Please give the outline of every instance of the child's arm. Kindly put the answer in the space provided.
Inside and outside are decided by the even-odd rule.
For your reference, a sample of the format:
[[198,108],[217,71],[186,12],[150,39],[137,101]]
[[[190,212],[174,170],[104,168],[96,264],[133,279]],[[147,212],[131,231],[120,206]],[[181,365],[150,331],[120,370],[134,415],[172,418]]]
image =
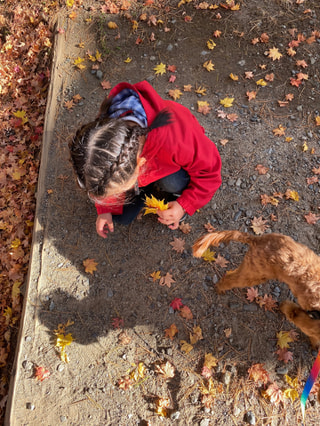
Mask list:
[[106,238],[107,236],[108,231],[112,232],[114,231],[114,227],[111,213],[105,213],[98,215],[96,222],[96,230],[99,236],[103,237],[101,238]]

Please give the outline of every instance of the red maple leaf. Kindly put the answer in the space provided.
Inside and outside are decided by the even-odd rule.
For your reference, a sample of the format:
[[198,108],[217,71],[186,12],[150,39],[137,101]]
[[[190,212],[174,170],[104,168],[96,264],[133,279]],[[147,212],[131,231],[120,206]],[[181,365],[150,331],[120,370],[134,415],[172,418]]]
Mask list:
[[123,327],[124,323],[124,320],[123,319],[119,317],[114,317],[116,318],[112,318],[112,325],[114,329],[118,329],[122,327]]
[[34,368],[36,369],[35,370],[34,375],[41,383],[44,379],[49,378],[50,374],[49,370],[45,369],[44,367],[38,366]]
[[179,309],[183,306],[182,302],[182,299],[180,298],[175,298],[170,304],[171,307],[175,310],[181,310]]

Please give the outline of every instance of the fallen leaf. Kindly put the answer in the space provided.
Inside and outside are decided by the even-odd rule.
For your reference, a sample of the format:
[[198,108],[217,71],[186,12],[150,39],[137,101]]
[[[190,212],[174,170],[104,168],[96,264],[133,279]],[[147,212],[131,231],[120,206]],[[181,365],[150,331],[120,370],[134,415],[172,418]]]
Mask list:
[[105,80],[101,82],[101,85],[104,90],[107,90],[111,88],[111,85],[110,81],[107,81]]
[[229,76],[233,81],[238,81],[239,79],[240,78],[236,75],[232,73],[230,73]]
[[204,225],[204,228],[208,231],[206,232],[211,233],[215,231],[216,229],[215,227],[208,222],[208,223]]
[[259,218],[254,217],[254,218],[252,221],[252,225],[251,227],[256,235],[262,235],[269,226],[268,224],[267,226],[267,220],[264,220],[261,215]]
[[169,328],[165,329],[165,337],[169,337],[171,341],[172,339],[173,341],[174,336],[178,333],[178,330],[175,324],[172,324]]
[[180,298],[176,298],[170,303],[170,307],[171,307],[175,310],[181,310],[179,309],[183,306],[182,302],[182,299]]
[[156,75],[162,75],[166,73],[166,65],[162,63],[161,63],[157,65],[154,69]]
[[277,333],[277,344],[281,349],[285,348],[289,348],[289,343],[293,342],[293,340],[289,332],[283,331],[279,331],[281,332]]
[[183,252],[185,248],[185,240],[182,240],[184,239],[174,237],[174,241],[170,242],[171,247],[172,245],[173,250],[177,251],[179,253],[183,253]]
[[224,106],[226,108],[233,106],[233,104],[234,98],[231,98],[227,97],[225,98],[220,100],[220,104]]
[[263,164],[258,164],[255,169],[256,170],[257,170],[259,175],[265,175],[269,170],[269,168],[265,166],[261,165]]
[[263,306],[265,310],[265,311],[269,311],[274,312],[273,309],[277,308],[277,302],[271,297],[266,294],[262,297],[259,297],[256,301],[262,309]]
[[203,67],[209,72],[214,70],[214,68],[215,70],[214,65],[211,60],[206,61],[204,64],[203,62]]
[[256,96],[257,92],[255,91],[247,91],[246,94],[248,98],[249,101],[251,101],[251,100],[256,98]]
[[222,139],[219,141],[222,146],[224,146],[230,141],[227,139]]
[[161,278],[161,272],[159,271],[155,271],[150,274],[150,275],[152,278],[153,282],[155,282]]
[[205,366],[210,369],[215,368],[213,367],[217,366],[218,362],[217,358],[216,358],[211,354],[213,353],[206,353],[205,356],[204,362],[204,366]]
[[159,374],[165,378],[166,380],[174,377],[175,375],[175,367],[168,361],[155,365],[155,371],[158,375]]
[[212,50],[216,47],[216,43],[211,39],[210,38],[207,42],[207,45],[208,49]]
[[204,101],[197,101],[198,110],[197,108],[197,110],[198,112],[204,114],[202,115],[207,115],[211,110],[211,108],[208,102]]
[[189,234],[190,233],[192,228],[190,224],[186,223],[184,221],[179,225],[179,229],[185,234]]
[[278,127],[278,128],[273,129],[273,131],[274,135],[279,136],[283,136],[285,133],[286,128],[280,124]]
[[278,356],[278,360],[283,361],[286,363],[290,362],[288,361],[293,361],[293,353],[287,350],[287,348],[281,348],[276,351],[276,352]]
[[171,97],[175,100],[179,99],[181,97],[182,93],[179,89],[170,89],[168,93],[170,97]]
[[175,281],[170,273],[167,273],[166,275],[160,278],[159,285],[162,286],[168,286],[166,287],[171,288],[171,284],[175,282]]
[[269,49],[268,53],[268,57],[272,59],[273,61],[278,60],[283,56],[279,51],[279,49],[274,47],[270,49]]
[[260,80],[256,81],[256,84],[259,86],[263,86],[261,87],[267,86],[267,82],[263,79],[258,79]]
[[191,352],[193,350],[193,346],[186,341],[185,340],[181,340],[180,342],[181,346],[181,350],[187,354]]
[[267,371],[263,368],[264,364],[259,363],[253,365],[248,369],[249,377],[250,378],[254,380],[254,382],[258,383],[260,382],[265,385],[266,384],[270,381],[269,375]]
[[225,268],[229,262],[230,261],[227,261],[224,257],[219,254],[218,254],[217,258],[215,260],[215,264],[221,267],[221,268]]
[[238,117],[238,115],[234,113],[230,113],[232,114],[227,114],[227,118],[230,122],[234,122],[237,121]]
[[188,84],[190,85],[184,85],[184,91],[187,92],[191,92],[192,90],[192,85]]
[[85,272],[88,273],[93,274],[93,272],[97,270],[96,266],[99,264],[93,260],[95,259],[89,259],[89,258],[83,261],[83,265],[85,268]]
[[266,391],[263,391],[263,396],[268,398],[270,401],[270,402],[276,404],[274,405],[279,405],[280,403],[284,401],[284,396],[282,391],[278,386],[276,383],[271,383],[273,384],[270,384]]
[[50,373],[49,370],[45,369],[44,367],[38,366],[35,368],[34,374],[35,378],[41,382],[46,379],[50,377]]
[[298,202],[299,200],[299,195],[297,191],[289,189],[288,188],[284,195],[286,199],[292,199],[294,201]]
[[118,343],[124,346],[130,344],[132,340],[132,338],[128,335],[126,331],[122,331],[119,335],[118,338]]
[[215,252],[214,252],[209,248],[205,250],[201,256],[205,261],[210,262],[215,261]]
[[225,329],[223,330],[227,339],[228,338],[230,337],[232,333],[232,329],[230,328]]
[[179,311],[180,316],[188,320],[189,320],[193,319],[193,315],[192,312],[188,306],[185,305],[181,307]]
[[199,340],[203,340],[202,330],[201,330],[200,326],[196,326],[192,328],[194,329],[193,330],[191,334],[190,332],[190,341],[191,345],[195,345]]
[[320,218],[320,216],[318,215],[313,214],[315,213],[310,212],[306,215],[304,215],[305,218],[307,223],[313,225],[317,223]]
[[174,72],[172,73],[176,72],[177,69],[175,65],[168,65],[167,68],[169,72]]
[[247,293],[246,298],[251,302],[255,301],[259,296],[258,289],[253,287],[251,287],[247,289]]

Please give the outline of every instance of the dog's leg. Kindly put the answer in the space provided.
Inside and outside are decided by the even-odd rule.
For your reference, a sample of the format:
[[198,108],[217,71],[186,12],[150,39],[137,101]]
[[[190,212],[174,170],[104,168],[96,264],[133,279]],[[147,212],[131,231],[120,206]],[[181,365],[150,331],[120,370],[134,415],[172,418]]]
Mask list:
[[245,257],[241,265],[236,269],[232,271],[228,271],[224,277],[217,283],[216,289],[219,294],[224,292],[233,288],[238,288],[251,287],[259,284],[273,277],[267,277],[265,267],[261,273],[259,269],[254,266],[256,265],[252,265],[251,256],[247,256],[249,257]]
[[285,301],[280,305],[280,309],[285,315],[288,320],[294,324],[305,334],[310,338],[311,343],[313,347],[319,347],[320,343],[320,320],[310,318],[308,314],[298,305],[294,303],[289,301]]

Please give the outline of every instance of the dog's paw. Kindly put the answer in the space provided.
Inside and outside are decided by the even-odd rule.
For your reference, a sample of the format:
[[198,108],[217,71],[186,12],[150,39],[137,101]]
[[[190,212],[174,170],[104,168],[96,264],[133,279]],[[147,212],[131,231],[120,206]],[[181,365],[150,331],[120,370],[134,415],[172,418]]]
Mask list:
[[224,290],[224,287],[218,283],[216,286],[216,290],[217,294],[225,294],[226,290],[225,288]]

